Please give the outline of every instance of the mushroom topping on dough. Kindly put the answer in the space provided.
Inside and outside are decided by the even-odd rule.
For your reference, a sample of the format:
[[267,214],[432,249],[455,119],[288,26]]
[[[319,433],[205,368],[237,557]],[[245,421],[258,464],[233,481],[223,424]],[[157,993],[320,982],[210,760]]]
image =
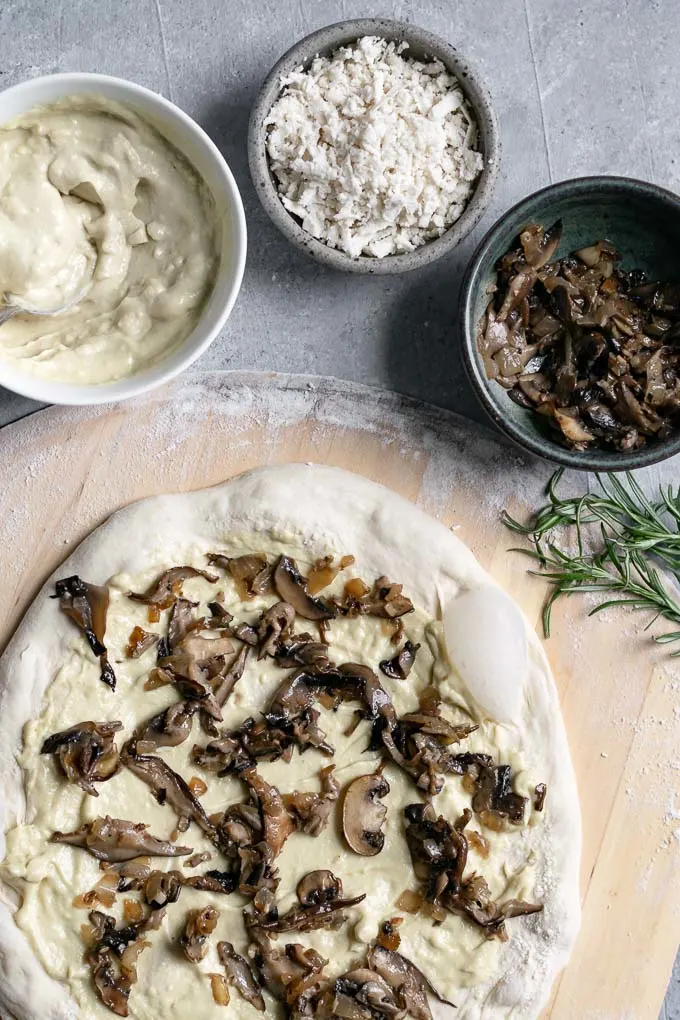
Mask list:
[[528,799],[516,793],[512,788],[512,771],[510,765],[497,765],[477,764],[476,790],[472,799],[472,808],[485,821],[491,816],[501,820],[506,819],[517,825],[521,825],[524,820]]
[[61,611],[70,618],[83,633],[94,655],[99,658],[101,670],[100,679],[115,691],[116,676],[108,660],[108,653],[104,641],[109,600],[109,592],[107,587],[94,585],[84,581],[76,575],[56,581],[55,589]]
[[194,603],[182,597],[178,597],[173,604],[169,614],[166,645],[163,649],[159,648],[159,657],[166,655],[179,647],[188,634],[195,621],[193,613]]
[[289,603],[280,601],[264,612],[258,625],[257,631],[260,644],[258,660],[267,656],[274,657],[281,641],[288,639],[295,619],[295,609]]
[[133,600],[162,609],[170,606],[181,592],[182,582],[190,578],[201,577],[212,583],[217,582],[218,576],[210,572],[189,566],[177,566],[164,571],[143,593],[128,592],[128,597]]
[[358,777],[349,786],[344,797],[342,820],[345,839],[352,850],[362,856],[374,856],[382,850],[385,838],[382,829],[387,812],[387,807],[379,801],[389,793],[390,787],[386,779],[378,773]]
[[[242,678],[251,649],[247,646],[243,646],[229,665],[224,664],[211,679],[212,689],[211,704],[215,704],[220,712],[230,697],[236,684]],[[200,706],[200,719],[203,730],[211,736],[217,736],[219,732],[215,723],[215,717],[208,706]]]
[[391,659],[381,661],[379,665],[382,672],[391,679],[403,680],[407,679],[415,660],[416,654],[420,647],[420,644],[414,644],[408,639],[401,650]]
[[126,657],[135,659],[140,658],[143,653],[159,641],[159,634],[145,631],[141,626],[135,626],[130,633],[125,651]]
[[[379,737],[390,758],[414,779],[419,789],[430,795],[436,795],[443,789],[446,773],[463,774],[479,756],[453,755],[449,749],[450,745],[463,739],[479,727],[473,724],[450,722],[441,715],[439,698],[435,690],[429,687],[420,695],[420,711],[404,715],[392,728],[385,726],[380,732]],[[470,757],[470,765],[462,764],[466,757]]]
[[185,884],[184,876],[177,870],[165,871],[153,870],[141,886],[145,900],[150,907],[157,910],[177,901],[180,895],[183,884]]
[[305,580],[300,573],[294,560],[288,556],[282,555],[279,560],[274,571],[273,579],[276,590],[282,600],[290,604],[294,609],[297,615],[307,620],[320,621],[332,619],[335,615],[334,609],[323,600],[309,594]]
[[390,581],[387,577],[382,576],[375,580],[373,587],[369,590],[361,581],[361,593],[355,594],[355,589],[353,583],[348,592],[346,585],[346,591],[342,598],[333,600],[334,606],[341,615],[352,617],[359,615],[369,615],[387,619],[397,620],[405,615],[414,611],[414,606],[410,599],[403,594],[403,586]]
[[285,1003],[290,1007],[296,1008],[304,995],[316,982],[327,962],[314,949],[308,949],[297,943],[287,943],[282,950],[272,944],[268,936],[257,927],[257,915],[245,912],[244,919],[251,942],[250,954],[263,984],[275,999]]
[[121,754],[122,764],[149,786],[158,804],[167,804],[173,808],[177,815],[179,831],[184,832],[193,820],[210,839],[214,840],[216,835],[214,827],[209,820],[203,808],[183,778],[171,769],[164,760],[157,756],[137,753],[137,742],[133,739],[125,745]]
[[188,914],[183,932],[179,937],[178,942],[188,960],[193,963],[198,963],[206,957],[209,948],[208,943],[209,936],[215,931],[219,917],[219,912],[213,906],[208,906],[202,909],[193,910]]
[[286,914],[280,916],[276,907],[272,907],[269,911],[252,915],[249,925],[250,930],[255,928],[270,935],[276,935],[293,931],[306,932],[323,928],[337,929],[343,925],[347,919],[344,910],[365,900],[365,893],[350,899],[342,899],[342,882],[329,871],[314,871],[301,879],[297,887],[297,894],[301,905],[292,907]]
[[384,980],[396,994],[406,1012],[416,1020],[433,1020],[427,997],[428,992],[444,1004],[455,1006],[452,1002],[442,997],[418,967],[400,953],[386,949],[377,943],[368,950],[367,965]]
[[135,740],[139,752],[147,754],[161,747],[173,747],[178,746],[188,738],[191,732],[193,716],[198,709],[198,702],[187,700],[175,703],[154,716],[135,732]]
[[340,787],[333,774],[336,766],[330,765],[320,770],[321,794],[310,792],[295,792],[283,795],[284,804],[295,825],[296,830],[316,838],[325,829],[339,795]]
[[272,593],[272,569],[268,564],[266,556],[262,554],[247,554],[233,558],[220,554],[209,554],[208,559],[211,565],[217,566],[228,571],[236,585],[240,598],[246,602],[259,596]]
[[294,830],[295,826],[287,810],[280,793],[276,787],[269,784],[252,768],[242,773],[242,777],[257,801],[260,810],[263,823],[263,838],[275,858],[280,853],[287,838]]
[[124,928],[117,929],[113,918],[99,911],[90,912],[89,917],[91,928],[90,944],[85,956],[85,961],[90,968],[96,992],[103,1004],[118,1016],[125,1017],[129,1015],[128,1001],[131,989],[137,980],[137,961],[140,954],[151,943],[142,937],[148,932],[159,928],[164,916],[164,910],[153,910],[147,917]]
[[474,873],[464,877],[468,851],[467,839],[462,829],[470,818],[468,811],[454,827],[441,816],[437,816],[432,804],[413,804],[404,809],[407,822],[406,836],[416,876],[425,882],[425,898],[439,908],[463,916],[481,928],[487,938],[497,938],[504,942],[508,938],[505,921],[510,918],[542,911],[542,906],[512,899],[500,904],[492,899],[488,885],[482,876]]
[[94,784],[106,781],[116,773],[119,767],[119,758],[113,735],[122,729],[121,721],[105,722],[86,721],[75,725],[66,730],[53,734],[44,741],[41,750],[41,754],[54,754],[61,770],[68,780],[76,784],[87,793],[93,796],[99,796]]
[[84,824],[78,829],[71,833],[55,832],[51,838],[52,843],[65,843],[85,849],[95,858],[113,863],[127,861],[140,856],[157,856],[166,857],[185,856],[191,853],[193,849],[157,839],[149,833],[145,824],[112,818],[106,816]]
[[304,906],[316,905],[331,902],[340,898],[342,894],[342,883],[333,873],[327,870],[319,870],[308,873],[298,883],[296,891],[300,903]]
[[276,665],[282,668],[296,669],[301,666],[312,666],[321,670],[330,668],[328,645],[315,639],[308,633],[294,634],[285,640],[280,640],[274,654]]
[[226,941],[220,941],[217,946],[217,951],[221,962],[225,969],[229,985],[237,989],[241,996],[260,1012],[265,1012],[265,1004],[264,999],[248,962],[245,958],[236,952],[232,944]]

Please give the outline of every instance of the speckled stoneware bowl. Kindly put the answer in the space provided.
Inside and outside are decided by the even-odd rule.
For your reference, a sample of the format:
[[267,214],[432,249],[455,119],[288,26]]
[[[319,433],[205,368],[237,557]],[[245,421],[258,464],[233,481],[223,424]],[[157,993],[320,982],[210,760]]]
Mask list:
[[627,178],[598,176],[581,178],[554,184],[522,200],[505,214],[484,237],[472,257],[462,286],[460,312],[460,335],[465,365],[471,382],[483,406],[498,427],[518,445],[545,459],[576,469],[605,472],[629,470],[653,464],[680,453],[680,433],[664,441],[649,444],[639,450],[621,452],[601,450],[573,451],[561,445],[543,425],[539,416],[515,404],[499,384],[488,379],[477,346],[478,325],[489,300],[488,286],[495,280],[495,266],[498,259],[508,251],[523,228],[532,221],[548,226],[560,218],[564,221],[561,242],[555,257],[563,257],[570,252],[603,238],[611,240],[623,256],[622,269],[641,268],[652,279],[680,281],[680,197],[652,184]]
[[[476,225],[488,205],[497,176],[500,158],[500,141],[497,121],[488,91],[477,74],[455,48],[439,37],[405,22],[372,18],[346,21],[331,25],[309,35],[286,52],[274,66],[264,82],[252,111],[249,125],[248,148],[251,175],[261,202],[275,224],[293,244],[319,261],[334,268],[357,273],[382,274],[406,272],[430,263],[451,251]],[[315,56],[328,54],[365,36],[376,36],[408,44],[406,54],[417,59],[436,58],[457,78],[477,121],[480,148],[484,155],[485,165],[474,192],[461,217],[439,238],[426,243],[414,252],[380,258],[365,256],[354,258],[319,241],[301,227],[299,220],[285,209],[279,197],[266,152],[266,131],[264,123],[281,90],[281,80],[297,68],[308,66]]]

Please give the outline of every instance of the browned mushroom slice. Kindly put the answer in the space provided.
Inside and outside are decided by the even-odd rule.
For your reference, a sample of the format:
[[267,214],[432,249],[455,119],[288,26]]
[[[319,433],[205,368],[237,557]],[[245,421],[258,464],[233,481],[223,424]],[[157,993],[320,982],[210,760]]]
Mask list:
[[217,950],[220,960],[226,971],[228,983],[238,991],[242,997],[260,1012],[265,1012],[265,1002],[248,962],[245,958],[236,952],[232,944],[226,941],[220,941],[217,946]]
[[343,833],[348,844],[353,851],[362,856],[375,856],[383,849],[385,839],[382,828],[387,812],[387,807],[379,801],[390,792],[390,786],[382,774],[376,773],[358,777],[348,787],[345,795],[343,807]]
[[281,642],[289,637],[295,618],[295,610],[292,605],[285,602],[278,602],[263,613],[257,628],[258,637],[260,644],[258,659],[262,659],[266,656],[274,656]]
[[288,669],[295,669],[301,666],[311,666],[322,671],[330,668],[328,645],[314,639],[310,634],[293,634],[284,641],[280,641],[274,653],[274,658],[277,666]]
[[315,838],[325,829],[339,795],[340,787],[333,774],[336,766],[330,765],[320,770],[320,778],[322,790],[321,794],[309,792],[296,792],[284,795],[283,800],[289,814],[292,818],[296,829]]
[[372,1018],[393,1017],[397,1020],[404,1015],[404,1011],[400,1006],[395,994],[389,986],[378,974],[366,967],[359,967],[338,977],[330,990],[321,1017],[341,1017],[347,1020],[372,1020]]
[[506,818],[514,824],[519,825],[523,823],[528,799],[514,792],[512,788],[512,771],[509,765],[490,766],[486,765],[479,765],[477,769],[478,773],[475,793],[472,800],[472,807],[479,815],[488,812],[501,818]]
[[129,1011],[128,1005],[131,985],[122,975],[116,973],[113,952],[105,947],[101,947],[88,952],[87,958],[91,971],[95,990],[101,1002],[116,1015],[122,1017],[129,1017]]
[[227,570],[235,582],[239,596],[243,600],[251,600],[261,595],[272,593],[272,568],[268,564],[266,556],[262,554],[247,554],[233,558],[220,554],[209,554],[208,559],[211,564]]
[[152,755],[142,755],[137,753],[136,743],[133,739],[126,744],[121,754],[121,762],[148,786],[159,804],[168,804],[176,811],[178,822],[178,829],[183,832],[188,828],[191,821],[195,822],[210,839],[214,840],[216,835],[214,827],[209,820],[203,808],[182,777],[171,769],[163,759]]
[[264,841],[271,850],[274,857],[278,856],[287,838],[294,830],[295,826],[287,810],[280,793],[276,787],[269,784],[252,768],[242,773],[242,777],[255,797],[261,812],[263,824],[263,835]]
[[562,235],[562,221],[558,220],[551,227],[545,230],[539,224],[529,224],[520,235],[520,241],[528,265],[537,270],[546,265],[555,255]]
[[160,856],[164,857],[185,856],[192,852],[191,848],[176,845],[159,839],[148,833],[146,824],[111,818],[106,816],[84,824],[78,829],[71,833],[55,832],[50,841],[57,843],[65,843],[85,849],[97,859],[114,863],[126,861],[142,856]]
[[328,903],[339,899],[342,895],[342,882],[331,872],[327,870],[319,870],[308,873],[298,883],[296,891],[300,903],[304,906],[317,905],[323,903]]
[[112,667],[108,660],[108,653],[104,641],[109,600],[109,592],[107,587],[93,585],[84,581],[76,575],[56,581],[55,589],[61,611],[70,618],[83,633],[94,655],[99,658],[101,670],[100,679],[115,691],[116,677]]
[[161,747],[173,747],[178,746],[188,738],[191,732],[193,716],[198,709],[198,703],[190,701],[180,701],[170,706],[165,710],[155,715],[145,724],[136,731],[135,738],[140,753],[149,753]]
[[415,1020],[433,1020],[427,997],[428,992],[445,1005],[455,1006],[452,1002],[442,997],[426,976],[409,960],[398,952],[389,950],[379,945],[369,948],[367,959],[368,966],[380,976],[397,994],[404,1009]]
[[415,661],[416,654],[420,647],[420,644],[414,644],[408,639],[401,650],[391,659],[381,661],[379,665],[382,672],[391,679],[405,680],[409,675]]
[[220,914],[213,906],[208,906],[202,909],[193,910],[188,914],[183,931],[179,937],[178,942],[188,960],[193,963],[198,963],[206,957],[209,948],[208,943],[209,936],[215,931]]
[[167,608],[181,591],[182,581],[197,577],[202,577],[212,583],[217,582],[218,576],[210,572],[189,566],[176,566],[162,573],[143,593],[128,592],[128,597],[135,601],[161,608]]
[[223,872],[216,869],[212,869],[202,875],[185,877],[184,884],[203,891],[207,891],[219,894],[229,894],[235,891],[238,887],[238,875],[234,872]]
[[[403,586],[390,581],[387,577],[381,576],[374,583],[372,590],[353,605],[360,612],[386,619],[397,619],[414,611],[413,603],[403,593]],[[351,616],[352,604],[350,599],[349,609]]]
[[342,882],[329,871],[313,871],[298,882],[297,891],[300,905],[292,907],[286,914],[280,916],[275,908],[264,916],[255,914],[249,925],[271,935],[276,935],[293,931],[306,932],[323,928],[337,929],[344,924],[347,918],[343,911],[365,900],[365,894],[350,899],[342,898]]
[[177,870],[166,871],[152,870],[150,874],[137,882],[133,880],[128,883],[128,888],[140,888],[147,904],[154,910],[159,910],[178,900],[184,881],[184,876]]
[[113,918],[99,911],[92,911],[89,916],[94,941],[86,953],[85,960],[91,970],[96,993],[104,1005],[117,1015],[125,1017],[129,1015],[128,1002],[131,988],[137,980],[137,961],[140,953],[151,944],[143,938],[144,934],[159,927],[163,919],[164,910],[154,910],[145,918],[126,927],[117,929]]
[[95,722],[87,721],[75,725],[66,730],[53,734],[44,741],[41,750],[41,754],[53,754],[66,778],[92,796],[99,796],[94,784],[106,781],[117,772],[119,765],[119,758],[113,735],[122,729],[121,721],[105,722]]
[[325,966],[327,961],[311,948],[308,949],[297,943],[288,943],[282,950],[273,945],[268,937],[255,926],[256,917],[246,913],[245,918],[246,926],[252,942],[250,952],[263,983],[273,997],[291,1007],[296,1007],[308,989],[314,985]]
[[541,812],[544,808],[547,791],[547,787],[545,783],[540,783],[535,786],[534,808],[537,812]]
[[505,922],[508,918],[541,911],[541,905],[512,900],[500,905],[494,901],[483,877],[475,873],[465,878],[464,873],[467,861],[468,845],[463,829],[452,826],[442,817],[437,815],[432,805],[414,804],[404,809],[407,822],[406,837],[416,875],[425,883],[425,896],[428,901],[451,912],[462,915],[482,929],[487,938],[507,939]]
[[282,600],[293,607],[298,616],[308,620],[317,621],[332,619],[335,615],[334,609],[322,599],[311,596],[307,590],[306,582],[299,571],[297,565],[293,559],[284,555],[280,557],[275,569],[273,577],[276,590]]

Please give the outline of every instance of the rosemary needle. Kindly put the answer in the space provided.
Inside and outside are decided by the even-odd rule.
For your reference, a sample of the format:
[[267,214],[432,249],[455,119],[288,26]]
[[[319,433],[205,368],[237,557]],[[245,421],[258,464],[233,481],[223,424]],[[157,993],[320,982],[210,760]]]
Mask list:
[[[557,488],[563,473],[561,469],[552,476],[547,488],[548,502],[536,512],[528,525],[521,524],[504,511],[501,519],[508,528],[527,537],[534,548],[511,550],[526,554],[538,563],[540,568],[529,572],[547,580],[552,589],[544,606],[542,619],[545,636],[549,638],[552,607],[558,598],[579,592],[602,593],[614,596],[597,605],[588,615],[592,615],[612,605],[625,604],[635,610],[653,613],[649,626],[660,617],[680,627],[680,602],[664,582],[654,564],[659,563],[680,584],[680,489],[659,489],[659,500],[649,499],[633,476],[627,472],[625,481],[613,476],[605,480],[597,475],[598,491],[574,497],[559,497]],[[568,528],[574,530],[576,552],[567,551],[558,542],[565,536]],[[655,637],[658,643],[680,642],[680,628]]]

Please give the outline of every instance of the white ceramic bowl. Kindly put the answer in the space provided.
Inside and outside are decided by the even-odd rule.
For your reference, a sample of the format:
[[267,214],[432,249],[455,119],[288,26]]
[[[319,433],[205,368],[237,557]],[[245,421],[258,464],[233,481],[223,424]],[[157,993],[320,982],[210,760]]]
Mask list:
[[152,389],[171,379],[195,361],[208,347],[226,323],[238,295],[244,270],[247,241],[245,217],[241,198],[233,176],[222,154],[208,136],[188,115],[163,97],[139,85],[122,79],[91,73],[67,73],[35,78],[0,92],[0,125],[38,105],[45,105],[67,96],[86,93],[97,94],[132,107],[188,158],[212,192],[222,226],[220,266],[213,291],[195,328],[182,344],[155,365],[127,378],[110,383],[88,386],[63,384],[43,380],[15,368],[0,360],[0,385],[28,397],[48,403],[70,405],[96,404],[125,399]]

